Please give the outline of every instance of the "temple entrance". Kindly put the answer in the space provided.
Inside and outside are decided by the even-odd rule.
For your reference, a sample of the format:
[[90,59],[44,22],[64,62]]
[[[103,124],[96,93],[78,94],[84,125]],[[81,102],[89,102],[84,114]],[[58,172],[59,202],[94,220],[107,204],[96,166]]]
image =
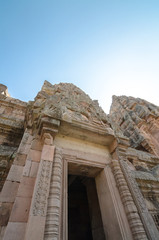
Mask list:
[[68,239],[71,240],[103,240],[105,239],[102,220],[99,205],[96,189],[95,181],[94,178],[87,177],[83,176],[72,175],[68,175]]

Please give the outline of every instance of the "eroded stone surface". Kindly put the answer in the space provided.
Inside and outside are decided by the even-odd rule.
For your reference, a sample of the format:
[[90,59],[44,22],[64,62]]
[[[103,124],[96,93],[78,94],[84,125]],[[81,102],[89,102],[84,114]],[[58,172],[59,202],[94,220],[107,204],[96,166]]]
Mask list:
[[7,92],[7,87],[1,84],[0,85],[0,192],[1,190],[13,161],[22,137],[24,130],[24,124],[25,112],[27,104],[26,103],[16,99],[10,97],[8,93]]
[[[53,85],[46,81],[45,81],[41,91],[37,95],[34,102],[30,102],[28,109],[28,115],[27,123],[32,125],[32,121],[37,122],[39,117],[50,117],[56,119],[60,119],[68,122],[72,122],[73,120],[77,121],[81,121],[87,123],[91,122],[93,124],[106,125],[108,127],[106,115],[99,105],[97,101],[92,101],[89,96],[84,93],[84,92],[74,85],[69,83],[62,83]],[[32,116],[32,118],[30,117],[28,116]]]
[[159,156],[159,107],[144,100],[137,98],[122,96],[119,97],[113,96],[113,100],[110,111],[109,118],[113,128],[117,134],[120,132],[130,140],[130,145],[134,148],[140,150],[146,151]]

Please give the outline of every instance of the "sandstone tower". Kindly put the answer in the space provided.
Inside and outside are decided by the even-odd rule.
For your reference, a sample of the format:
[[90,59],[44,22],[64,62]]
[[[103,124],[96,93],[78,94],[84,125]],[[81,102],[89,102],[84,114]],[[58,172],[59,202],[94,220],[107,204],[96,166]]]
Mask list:
[[64,83],[53,85],[45,81],[42,88],[33,101],[27,103],[10,97],[4,85],[0,85],[0,206],[0,240],[125,240],[159,240],[159,107],[141,99],[123,96],[119,97],[114,96],[109,116],[105,114],[96,101],[92,101],[89,96],[72,84]]

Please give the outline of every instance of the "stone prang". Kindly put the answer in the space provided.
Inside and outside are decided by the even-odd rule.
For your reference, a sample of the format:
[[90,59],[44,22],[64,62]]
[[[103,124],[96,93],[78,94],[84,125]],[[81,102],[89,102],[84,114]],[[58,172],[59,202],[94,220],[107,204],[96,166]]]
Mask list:
[[33,101],[25,102],[9,97],[6,85],[0,84],[0,240],[49,240],[53,239],[60,240],[68,240],[95,239],[102,240],[106,239],[131,240],[159,240],[159,107],[144,100],[137,98],[122,96],[113,96],[111,108],[108,115],[104,113],[97,100],[93,100],[79,88],[69,83],[62,83],[53,85],[45,80],[42,88]]

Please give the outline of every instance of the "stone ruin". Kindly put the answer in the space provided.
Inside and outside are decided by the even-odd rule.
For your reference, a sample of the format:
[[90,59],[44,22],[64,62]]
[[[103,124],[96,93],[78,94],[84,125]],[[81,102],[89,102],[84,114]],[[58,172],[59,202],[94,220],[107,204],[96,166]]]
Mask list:
[[159,107],[144,100],[137,98],[122,96],[113,96],[110,114],[106,115],[99,105],[97,101],[93,101],[81,90],[72,84],[64,83],[53,85],[45,81],[42,88],[33,101],[27,103],[10,97],[5,86],[0,84],[0,220],[0,239],[7,240],[102,240],[155,240],[159,239]]

